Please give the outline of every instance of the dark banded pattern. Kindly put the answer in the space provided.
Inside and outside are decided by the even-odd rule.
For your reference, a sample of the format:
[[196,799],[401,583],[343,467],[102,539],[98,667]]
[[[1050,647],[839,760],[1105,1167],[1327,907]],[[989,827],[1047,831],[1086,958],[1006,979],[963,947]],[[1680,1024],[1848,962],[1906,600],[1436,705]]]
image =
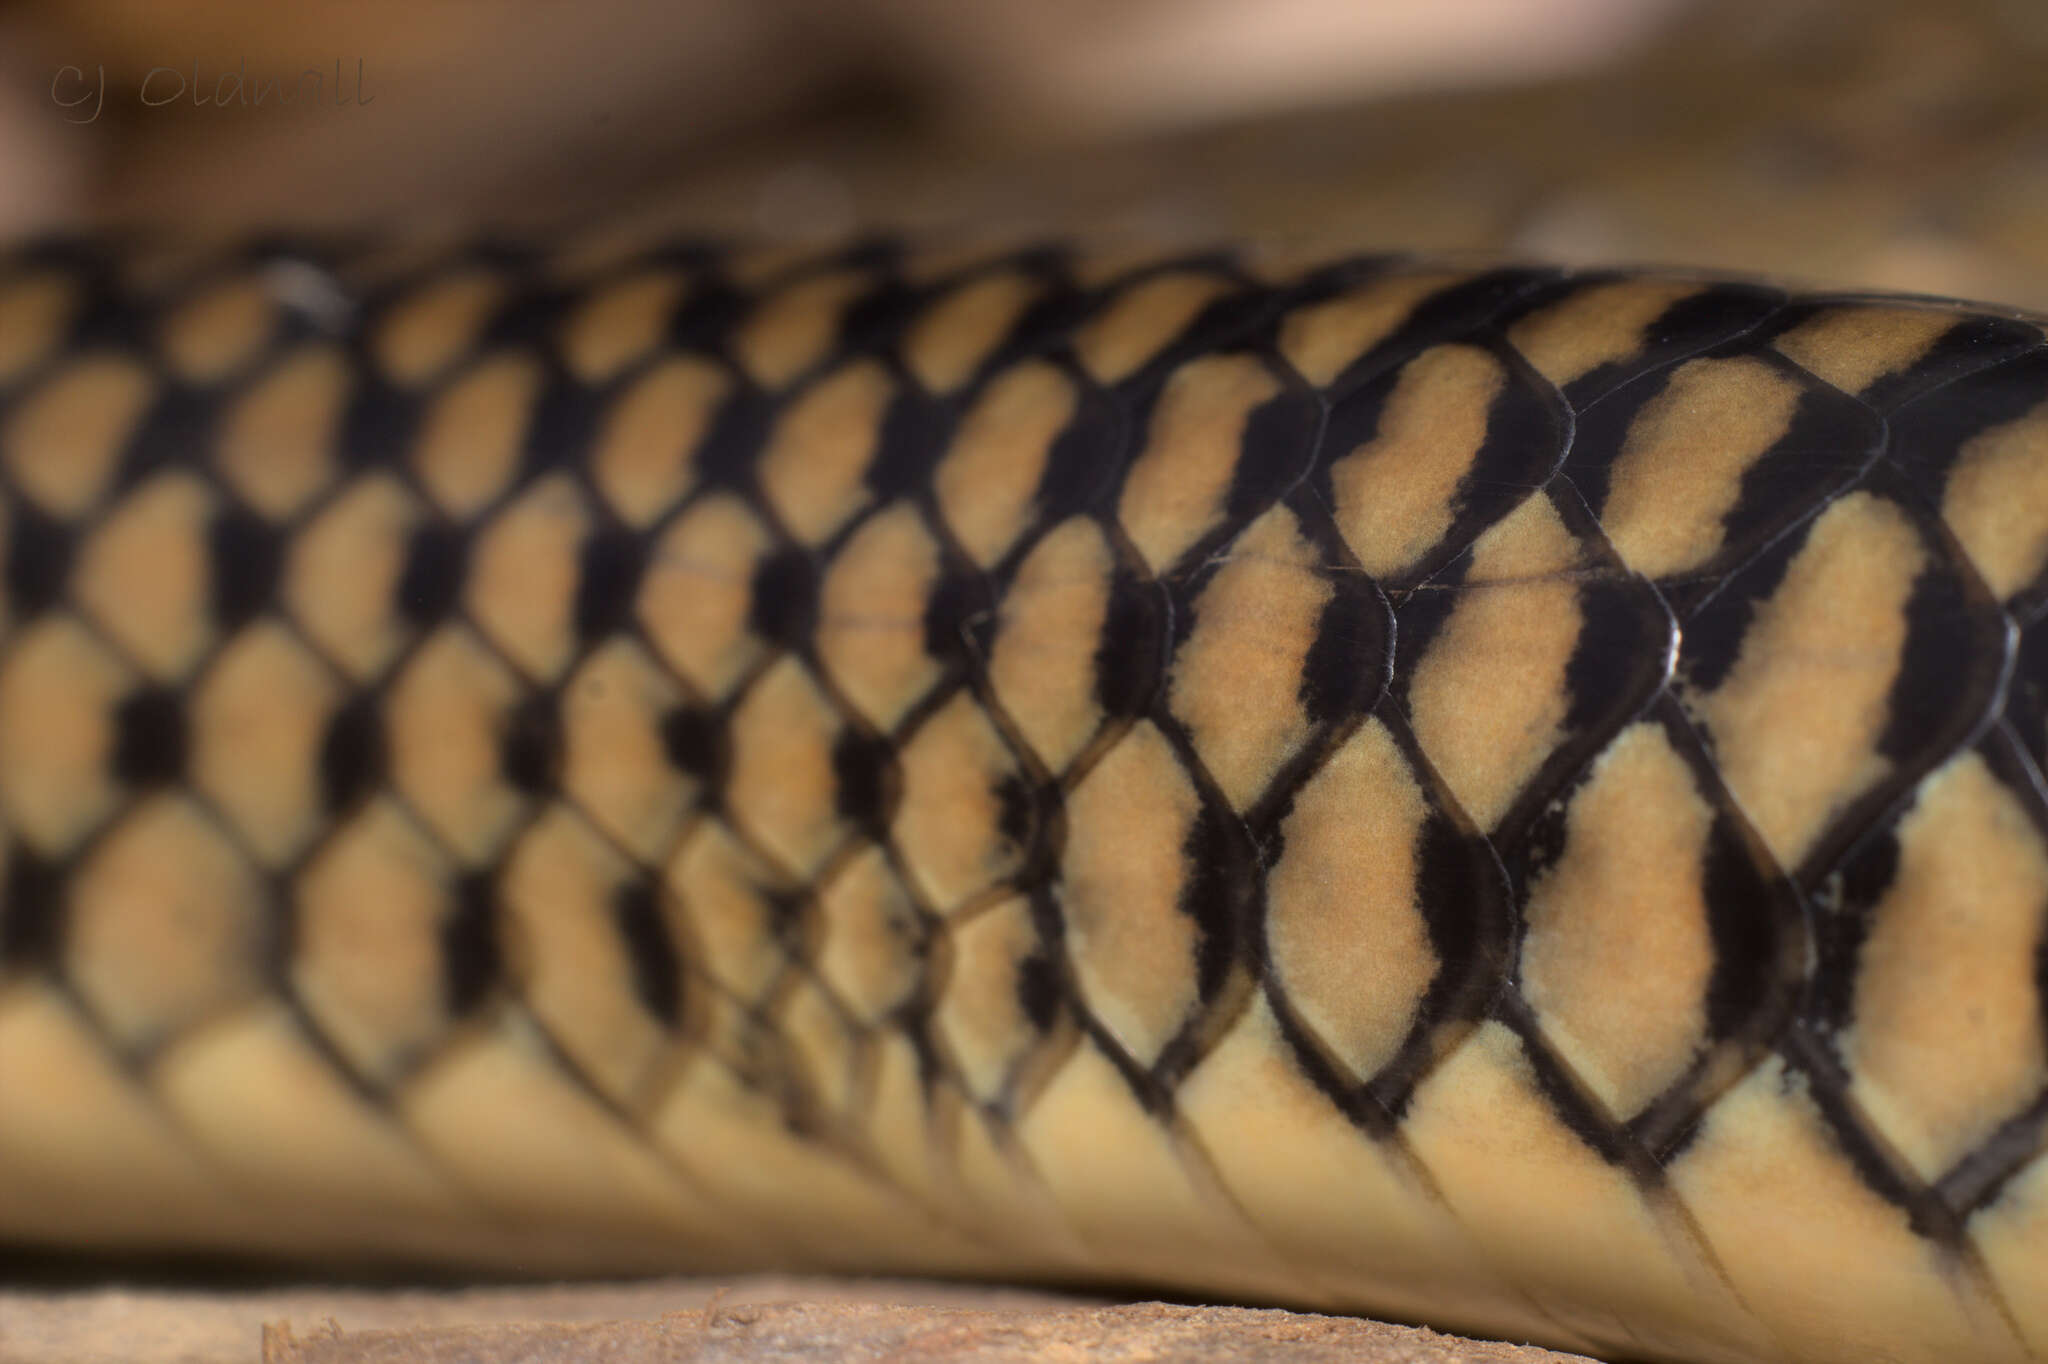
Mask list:
[[498,246],[411,258],[269,245],[180,260],[59,242],[0,258],[0,1235],[18,1243],[240,1251],[582,1271],[785,1264],[1089,1280],[1371,1312],[1635,1359],[2022,1360],[2048,1355],[2048,628],[2048,348],[2033,320],[1912,299],[1795,296],[1743,282],[1374,258],[1291,272],[1216,254],[1133,264],[1049,249],[950,261],[877,245],[811,259],[682,246],[600,257]]

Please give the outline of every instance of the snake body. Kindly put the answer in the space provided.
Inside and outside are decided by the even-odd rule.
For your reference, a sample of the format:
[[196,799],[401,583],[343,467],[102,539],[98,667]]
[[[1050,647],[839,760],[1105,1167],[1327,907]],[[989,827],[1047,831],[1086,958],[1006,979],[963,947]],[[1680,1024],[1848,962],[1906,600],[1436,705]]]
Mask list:
[[16,1244],[240,1252],[574,1272],[782,1264],[1125,1284],[1379,1314],[1629,1359],[2028,1360],[2048,1353],[2048,948],[2048,347],[2030,319],[1923,300],[1795,294],[1740,281],[1384,257],[1284,268],[1223,254],[1120,261],[1054,248],[950,258],[880,244],[809,256],[681,246],[599,255],[487,246],[402,256],[268,244],[169,265],[100,245],[56,241],[0,258],[0,1236]]

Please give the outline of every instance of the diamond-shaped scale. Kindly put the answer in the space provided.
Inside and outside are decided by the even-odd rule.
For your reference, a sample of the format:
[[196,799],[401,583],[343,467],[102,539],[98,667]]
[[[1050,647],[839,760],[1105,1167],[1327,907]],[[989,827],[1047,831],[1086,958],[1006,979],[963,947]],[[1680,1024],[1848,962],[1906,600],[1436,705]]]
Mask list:
[[458,867],[395,801],[380,797],[336,831],[302,870],[295,884],[293,984],[320,1030],[366,1078],[384,1083],[396,1078],[443,1035],[458,1004],[449,987],[462,968],[449,958],[448,927],[461,910]]
[[563,686],[560,703],[563,739],[562,791],[628,853],[647,865],[658,862],[703,794],[703,771],[694,769],[687,751],[679,764],[675,741],[688,723],[685,693],[638,642],[616,637],[594,648]]
[[189,798],[167,793],[144,801],[99,839],[74,874],[66,908],[65,965],[85,1001],[120,1044],[137,1050],[161,1043],[206,1014],[260,993],[267,940],[266,895],[256,871]]
[[245,629],[228,642],[192,691],[189,705],[191,778],[266,865],[276,867],[294,860],[319,834],[323,820],[322,753],[330,721],[344,699],[338,678],[279,622],[266,621]]
[[595,1088],[617,1104],[629,1106],[641,1088],[666,1041],[662,1033],[680,1017],[682,983],[661,889],[569,809],[558,805],[542,814],[520,834],[506,857],[500,883],[509,969],[519,993],[550,1035]]
[[473,866],[498,855],[531,799],[518,775],[507,770],[507,744],[521,732],[514,727],[515,715],[540,716],[531,706],[521,710],[525,697],[516,675],[468,626],[445,626],[416,647],[385,695],[384,720],[391,747],[391,777],[395,792],[416,810],[437,836]]

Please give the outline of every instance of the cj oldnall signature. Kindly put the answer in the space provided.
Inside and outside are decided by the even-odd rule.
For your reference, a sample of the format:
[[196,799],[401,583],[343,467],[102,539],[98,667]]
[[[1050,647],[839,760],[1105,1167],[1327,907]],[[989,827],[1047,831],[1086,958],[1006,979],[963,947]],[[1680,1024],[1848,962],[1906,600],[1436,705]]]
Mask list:
[[[364,59],[357,57],[351,65],[337,56],[331,68],[308,66],[296,71],[252,75],[244,58],[232,68],[209,68],[196,58],[187,66],[154,66],[132,88],[117,82],[112,92],[117,99],[131,98],[138,107],[155,109],[183,102],[202,108],[272,108],[304,104],[323,104],[338,108],[372,104],[374,97],[365,86]],[[55,70],[49,96],[67,121],[83,124],[95,123],[106,110],[110,88],[105,66],[64,65]]]

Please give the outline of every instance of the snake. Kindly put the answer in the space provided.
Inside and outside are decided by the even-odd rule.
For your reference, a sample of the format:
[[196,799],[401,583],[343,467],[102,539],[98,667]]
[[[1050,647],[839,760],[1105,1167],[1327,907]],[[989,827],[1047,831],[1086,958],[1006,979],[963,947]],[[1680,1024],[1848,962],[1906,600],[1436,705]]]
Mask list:
[[2048,348],[2037,316],[1931,299],[1799,290],[1732,277],[1395,254],[1306,262],[1248,253],[865,241],[812,250],[702,241],[389,244],[263,240],[189,253],[62,237],[0,255],[0,1232],[10,1245],[570,1275],[783,1266],[1119,1286],[1384,1317],[1642,1361],[2036,1360],[2048,1354],[2048,627]]

